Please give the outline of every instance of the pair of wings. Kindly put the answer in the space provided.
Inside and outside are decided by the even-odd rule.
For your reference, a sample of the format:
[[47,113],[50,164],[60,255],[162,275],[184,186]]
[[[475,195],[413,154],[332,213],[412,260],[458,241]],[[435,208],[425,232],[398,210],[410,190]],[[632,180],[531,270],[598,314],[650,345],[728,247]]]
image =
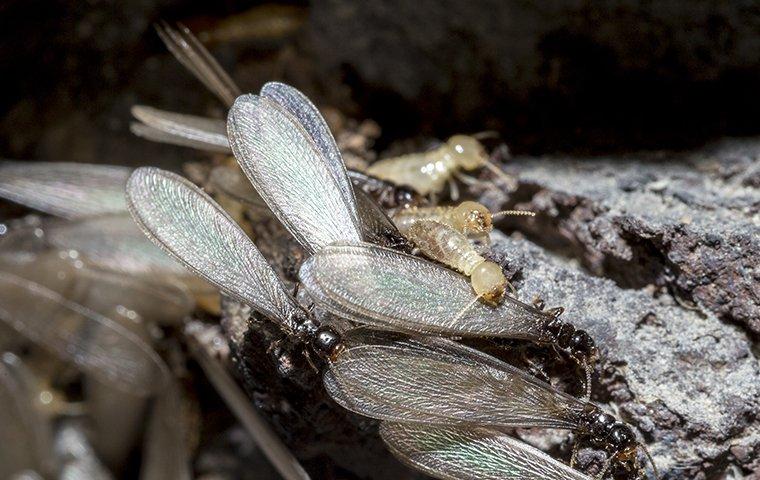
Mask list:
[[436,337],[427,337],[362,327],[350,331],[344,334],[344,351],[331,362],[323,377],[325,387],[336,402],[351,411],[380,420],[445,425],[484,425],[509,428],[548,428],[575,429],[585,405],[582,401],[558,391],[551,386],[500,360],[452,341]]
[[[302,266],[301,279],[304,287],[319,304],[335,314],[363,323],[422,333],[501,336],[548,342],[542,327],[548,318],[530,306],[508,299],[495,309],[479,302],[474,304],[470,285],[463,277],[433,263],[374,245],[362,244],[363,239],[380,242],[382,235],[374,234],[386,226],[384,213],[372,210],[373,203],[359,196],[357,201],[335,142],[318,110],[297,90],[279,83],[268,83],[259,95],[246,95],[239,98],[230,110],[227,135],[232,149],[243,171],[273,213],[313,256]],[[216,267],[199,263],[193,258],[183,258],[186,264],[227,292],[267,313],[278,314],[277,318],[289,312],[272,312],[267,304],[286,304],[281,288],[257,288],[249,282],[244,293],[233,286],[242,282],[204,269],[244,272],[270,270],[250,241],[244,241],[242,232],[215,207],[206,209],[213,223],[221,225],[240,241],[238,254],[229,254],[232,244],[226,247],[227,254],[215,261]],[[160,189],[181,181],[156,170],[141,175],[143,185],[153,183],[152,190],[131,181],[128,193],[140,224],[140,209],[147,208],[142,224],[151,232],[146,220],[151,216],[162,219],[152,223],[157,229],[168,222],[183,223],[180,215],[194,203],[211,201],[199,193],[183,202],[189,207],[181,210],[167,195],[160,195],[163,207],[156,201]],[[182,241],[165,231],[157,241],[179,258],[188,253],[171,245]],[[214,233],[207,229],[204,236],[197,231],[191,236],[210,245],[218,241],[205,236]],[[237,259],[257,257],[257,262],[240,265]],[[274,299],[264,299],[267,293],[277,295]],[[266,273],[267,282],[273,283],[272,275]],[[200,228],[199,218],[190,222]],[[185,190],[193,188],[185,183]]]
[[418,424],[383,422],[380,427],[381,437],[394,455],[405,463],[423,472],[444,480],[592,480],[589,476],[555,460],[545,453],[498,431],[477,427],[451,426],[431,426]]

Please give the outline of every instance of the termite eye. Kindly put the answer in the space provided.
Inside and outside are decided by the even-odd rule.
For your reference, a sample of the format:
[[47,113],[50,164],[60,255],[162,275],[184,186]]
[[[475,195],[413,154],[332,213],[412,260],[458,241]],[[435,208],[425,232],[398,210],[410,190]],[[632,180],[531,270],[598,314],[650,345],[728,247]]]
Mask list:
[[457,158],[457,163],[461,165],[465,170],[472,170],[481,167],[488,158],[487,152],[481,143],[473,137],[464,135],[454,135],[446,142],[455,153]]

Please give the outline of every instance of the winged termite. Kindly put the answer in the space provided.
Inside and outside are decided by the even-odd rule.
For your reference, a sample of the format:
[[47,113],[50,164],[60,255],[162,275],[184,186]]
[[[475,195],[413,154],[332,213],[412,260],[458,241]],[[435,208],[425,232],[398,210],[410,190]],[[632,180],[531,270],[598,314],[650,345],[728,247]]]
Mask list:
[[[554,390],[551,386],[489,356],[443,339],[414,339],[399,333],[384,331],[352,334],[346,342],[332,327],[322,325],[293,299],[253,244],[227,213],[195,185],[174,174],[152,168],[139,168],[129,179],[127,190],[130,211],[149,237],[188,267],[232,297],[247,304],[276,322],[287,332],[303,342],[329,364],[324,376],[326,387],[338,402],[365,415],[401,421],[451,422],[456,421],[508,426],[539,426],[575,429],[613,451],[617,459],[631,456],[636,441],[629,427],[613,421],[597,407]],[[427,272],[423,270],[413,278],[406,278],[393,299],[384,298],[384,307],[390,314],[415,302],[432,318],[442,313],[413,287]],[[527,307],[509,303],[520,314],[509,329],[522,321],[526,335],[551,337],[530,316],[542,314]],[[400,255],[389,249],[361,247],[325,247],[313,257],[344,248],[375,249]],[[482,333],[480,322],[470,316],[467,323],[474,332]],[[444,299],[456,289],[432,291],[433,298]],[[466,282],[451,271],[435,266],[460,281],[459,290],[467,290]],[[487,324],[496,332],[505,318],[498,317]],[[373,285],[382,285],[387,277],[373,277]],[[343,264],[345,271],[351,273],[351,266]]]
[[136,135],[155,142],[166,143],[189,147],[212,152],[229,153],[229,145],[226,135],[226,127],[224,121],[215,119],[160,110],[149,106],[137,105],[131,109],[132,115],[140,122],[133,122],[130,126],[131,131]]
[[442,192],[447,183],[450,185],[454,178],[471,183],[475,180],[464,175],[460,171],[469,171],[485,167],[497,176],[511,188],[515,181],[490,161],[484,146],[473,136],[461,135],[454,135],[443,144],[435,149],[421,153],[414,153],[392,158],[383,159],[376,162],[367,169],[367,173],[378,178],[392,182],[399,185],[409,185],[422,195],[436,195]]
[[559,319],[560,310],[543,311],[507,296],[500,305],[493,306],[475,301],[468,280],[446,268],[413,256],[375,245],[332,245],[318,251],[302,265],[299,276],[303,286],[315,302],[332,313],[358,322],[396,330],[439,335],[465,337],[482,336],[521,339],[555,345],[583,364],[590,363],[597,355],[595,344],[588,334]]
[[240,94],[240,90],[230,77],[208,51],[186,26],[179,24],[174,28],[164,21],[156,25],[157,33],[170,51],[187,69],[225,104],[229,107]]
[[[199,322],[192,322],[186,326],[185,333],[189,341],[191,354],[198,362],[209,380],[240,422],[251,436],[283,478],[287,480],[309,480],[309,476],[291,452],[276,435],[252,405],[249,399],[221,363],[209,351],[214,349],[213,344],[217,337],[208,338],[207,333]],[[212,342],[212,346],[207,345]]]
[[380,426],[380,434],[392,453],[404,463],[436,478],[447,480],[591,480],[593,478],[557,461],[545,453],[498,431],[480,427],[460,426],[433,426],[421,424],[382,422]]
[[131,332],[112,320],[65,298],[53,291],[39,284],[6,272],[0,272],[0,319],[8,324],[21,334],[51,351],[62,358],[72,362],[84,371],[113,386],[137,394],[148,395],[161,389],[163,380],[162,371],[166,368],[160,358],[152,348]]
[[126,167],[101,165],[70,163],[2,161],[0,165],[0,197],[4,198],[37,210],[57,216],[70,219],[121,212],[125,211],[124,188],[131,169]]
[[40,408],[38,399],[41,393],[32,374],[20,358],[11,352],[2,352],[0,356],[0,416],[0,438],[4,447],[0,450],[0,478],[12,478],[24,470],[31,470],[47,475],[53,475],[57,467],[53,452],[52,424]]
[[[286,109],[264,96],[244,95],[237,100],[230,111],[228,126],[233,151],[243,170],[279,220],[307,250],[316,254],[301,267],[300,280],[316,301],[333,313],[361,323],[379,324],[401,330],[459,336],[499,336],[556,344],[586,365],[596,354],[595,344],[586,332],[578,330],[556,318],[561,310],[545,313],[512,299],[496,309],[477,302],[464,278],[448,270],[421,259],[371,245],[335,247],[337,243],[358,244],[364,237],[361,216],[357,219],[356,206],[350,195],[351,186],[334,142],[310,140],[326,130],[312,127],[321,121],[315,118],[299,122],[305,115],[290,115]],[[318,115],[315,109],[301,106],[305,96],[293,94],[289,109],[301,108],[313,116]],[[292,88],[278,84],[283,91]]]
[[386,421],[422,423],[449,427],[479,425],[503,428],[546,428],[569,429],[593,446],[606,450],[612,459],[625,463],[631,460],[635,465],[638,448],[646,449],[637,440],[631,427],[616,420],[596,405],[559,392],[550,385],[500,360],[452,341],[434,337],[415,337],[404,334],[360,328],[349,332],[343,337],[343,349],[324,376],[325,385],[332,397],[345,408],[364,415]]

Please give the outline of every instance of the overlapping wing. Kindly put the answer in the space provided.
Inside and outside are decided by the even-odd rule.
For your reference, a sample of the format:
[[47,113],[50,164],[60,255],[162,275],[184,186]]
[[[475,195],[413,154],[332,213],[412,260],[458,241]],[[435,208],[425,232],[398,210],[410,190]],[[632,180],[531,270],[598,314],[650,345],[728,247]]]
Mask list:
[[174,28],[164,21],[155,27],[159,36],[173,55],[200,81],[223,102],[228,106],[232,105],[236,97],[240,95],[240,89],[188,28],[181,24]]
[[0,427],[0,439],[4,446],[0,451],[0,478],[19,478],[15,475],[24,470],[31,470],[52,475],[57,464],[53,448],[53,436],[51,420],[37,406],[39,399],[39,382],[24,364],[20,358],[10,352],[5,352],[0,355]]
[[126,181],[132,171],[128,167],[70,163],[1,161],[0,166],[0,197],[49,214],[71,219],[126,211],[126,204],[124,192]]
[[304,247],[312,253],[331,243],[361,241],[362,234],[354,204],[347,201],[343,183],[336,180],[336,168],[322,154],[298,119],[277,103],[268,98],[252,95],[243,95],[236,100],[228,116],[228,135],[233,152],[246,175],[278,219]]
[[226,125],[224,121],[215,119],[166,111],[146,106],[138,105],[132,107],[132,115],[140,122],[133,122],[129,128],[135,135],[157,142],[189,147],[213,152],[230,153],[230,149],[226,133]]
[[219,205],[197,187],[178,175],[150,167],[142,167],[134,172],[128,181],[127,192],[129,208],[135,220],[152,240],[179,260],[189,269],[215,285],[221,290],[291,328],[292,314],[299,308],[262,255],[242,230]]
[[282,107],[297,119],[321,154],[324,160],[331,171],[334,179],[343,194],[346,204],[350,206],[355,205],[354,192],[344,162],[335,140],[324,118],[316,107],[303,93],[291,86],[277,82],[268,82],[261,88],[260,95],[270,99]]
[[548,316],[533,308],[508,297],[496,307],[477,301],[466,278],[431,262],[393,250],[369,244],[355,245],[333,245],[319,251],[303,264],[299,273],[300,280],[311,297],[320,305],[331,312],[357,322],[406,331],[463,336],[489,336],[542,341],[549,341],[542,327]]
[[0,319],[31,340],[45,347],[62,358],[72,362],[84,371],[124,391],[139,395],[148,395],[159,391],[163,386],[164,364],[154,350],[134,334],[112,320],[78,304],[67,300],[57,293],[39,284],[6,272],[0,272]]
[[347,349],[332,362],[324,376],[324,382],[329,393],[342,406],[357,413],[383,420],[415,422],[446,425],[459,424],[472,424],[505,427],[539,427],[572,429],[577,427],[578,417],[585,404],[514,367],[481,352],[444,339],[432,337],[415,337],[393,332],[361,328],[350,331],[344,338]]
[[393,454],[406,464],[441,480],[592,480],[588,476],[554,459],[545,453],[503,433],[485,428],[454,426],[434,426],[383,422],[380,427],[381,436]]

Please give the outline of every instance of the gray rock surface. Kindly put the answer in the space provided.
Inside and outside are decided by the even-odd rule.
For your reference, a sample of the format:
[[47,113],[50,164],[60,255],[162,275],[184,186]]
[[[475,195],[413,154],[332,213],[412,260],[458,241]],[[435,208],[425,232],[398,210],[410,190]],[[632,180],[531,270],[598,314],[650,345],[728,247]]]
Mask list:
[[[612,279],[623,288],[666,290],[684,304],[713,313],[723,320],[740,323],[756,335],[760,331],[760,139],[727,140],[690,154],[652,154],[632,155],[622,158],[516,158],[508,162],[508,170],[519,178],[519,189],[512,194],[509,204],[534,210],[539,214],[535,220],[519,222],[518,227],[546,248],[578,258],[591,273]],[[500,196],[489,194],[483,199],[492,206],[500,206]]]
[[655,298],[646,289],[624,289],[611,280],[589,275],[563,258],[554,257],[532,242],[500,235],[495,238],[492,255],[508,265],[517,274],[512,277],[521,299],[529,300],[538,295],[550,305],[563,305],[566,309],[563,319],[589,332],[596,340],[602,351],[593,397],[604,401],[626,421],[637,427],[647,443],[664,477],[676,479],[719,478],[735,466],[760,477],[760,423],[757,417],[760,406],[760,363],[748,334],[737,326],[723,322],[712,313],[705,315],[683,308],[667,295]]

